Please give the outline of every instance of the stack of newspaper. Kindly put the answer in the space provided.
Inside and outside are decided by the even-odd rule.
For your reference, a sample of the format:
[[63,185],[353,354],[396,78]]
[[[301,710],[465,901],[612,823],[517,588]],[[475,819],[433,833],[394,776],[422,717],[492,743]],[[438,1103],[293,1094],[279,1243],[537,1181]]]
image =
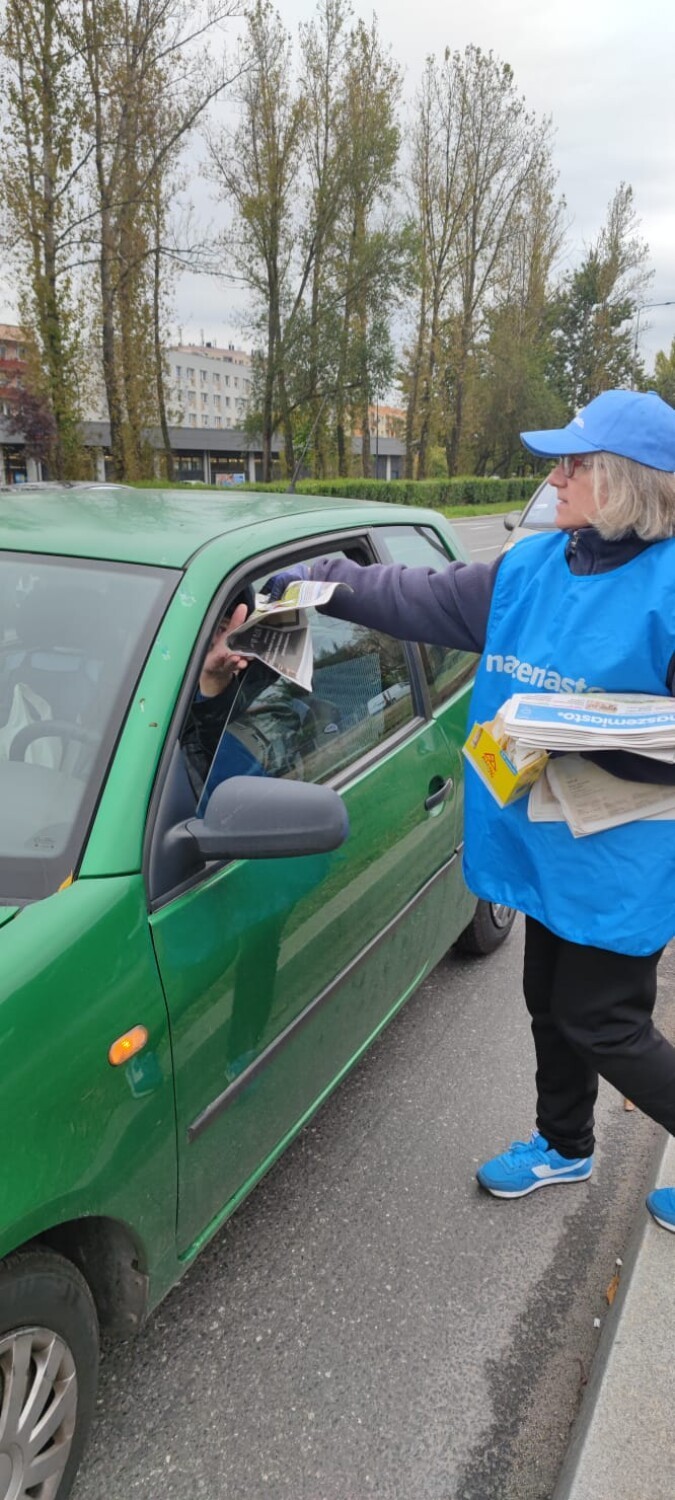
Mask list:
[[228,636],[228,643],[238,654],[260,660],[285,679],[309,691],[312,685],[313,667],[312,641],[306,611],[327,604],[337,588],[349,588],[343,583],[300,581],[290,582],[280,600],[272,601],[267,594],[256,594],[254,609],[244,623]]
[[535,750],[571,752],[551,759],[529,795],[528,815],[532,821],[565,821],[576,838],[630,821],[649,818],[675,819],[675,786],[651,785],[627,781],[613,776],[575,752],[603,749],[625,750],[668,763],[675,763],[675,699],[635,694],[571,695],[514,695],[502,706],[495,722],[495,731],[506,738],[514,763],[525,763]]

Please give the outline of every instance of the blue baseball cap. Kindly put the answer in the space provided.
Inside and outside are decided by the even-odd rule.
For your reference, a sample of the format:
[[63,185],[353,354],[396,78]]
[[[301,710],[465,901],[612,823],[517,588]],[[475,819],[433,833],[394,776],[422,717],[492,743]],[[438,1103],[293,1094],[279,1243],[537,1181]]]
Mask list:
[[533,454],[552,458],[566,455],[593,452],[613,453],[658,470],[675,472],[675,410],[654,392],[644,393],[618,389],[604,392],[595,398],[563,428],[520,433],[522,442]]

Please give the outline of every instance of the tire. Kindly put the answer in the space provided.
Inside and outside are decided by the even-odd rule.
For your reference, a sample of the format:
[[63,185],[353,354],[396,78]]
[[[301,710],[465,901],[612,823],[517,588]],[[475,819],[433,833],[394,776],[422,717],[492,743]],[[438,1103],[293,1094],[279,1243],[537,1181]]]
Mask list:
[[495,951],[508,937],[516,917],[516,911],[512,908],[480,900],[478,904],[472,920],[461,934],[454,947],[460,952],[475,956],[486,956]]
[[41,1500],[64,1500],[70,1494],[94,1413],[98,1367],[99,1337],[96,1309],[86,1280],[68,1260],[50,1251],[29,1250],[0,1261],[0,1500],[24,1500],[39,1494]]

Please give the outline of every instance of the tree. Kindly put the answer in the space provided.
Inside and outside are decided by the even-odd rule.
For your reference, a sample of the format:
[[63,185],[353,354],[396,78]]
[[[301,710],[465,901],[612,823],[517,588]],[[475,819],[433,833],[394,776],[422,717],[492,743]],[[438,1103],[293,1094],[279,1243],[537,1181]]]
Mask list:
[[[260,392],[263,481],[271,478],[271,451],[277,402],[284,430],[286,466],[292,474],[294,465],[293,429],[285,375],[283,325],[291,295],[290,286],[296,248],[292,202],[301,158],[304,100],[293,90],[291,42],[269,0],[257,0],[248,15],[242,75],[235,95],[241,111],[239,127],[209,140],[211,171],[225,199],[234,203],[238,223],[224,237],[224,243],[254,297],[259,327],[264,339]],[[302,283],[294,303],[299,304],[304,287]]]
[[487,316],[487,338],[477,354],[479,368],[475,381],[474,435],[471,446],[471,471],[507,474],[522,456],[519,431],[553,426],[564,419],[565,409],[559,395],[548,385],[547,372],[551,357],[554,308],[551,289],[552,271],[561,246],[564,203],[555,198],[556,179],[547,154],[543,154],[538,172],[533,173],[513,222],[509,251],[494,306]]
[[350,36],[345,75],[345,194],[337,226],[333,277],[336,298],[340,303],[340,327],[335,406],[339,474],[348,474],[347,426],[355,413],[362,435],[362,473],[370,474],[370,404],[394,372],[394,359],[389,330],[389,315],[403,265],[403,242],[390,212],[400,141],[396,112],[401,86],[400,70],[384,53],[374,20],[369,30],[360,20]]
[[621,182],[609,205],[606,220],[597,238],[586,251],[580,266],[567,277],[560,290],[554,333],[554,351],[550,368],[551,381],[571,415],[604,389],[640,383],[644,375],[634,356],[631,322],[653,273],[647,267],[649,248],[640,237],[639,222],[634,206],[632,187]]
[[461,85],[461,59],[446,50],[441,66],[433,56],[427,59],[423,80],[416,101],[412,135],[411,179],[413,187],[413,212],[417,233],[416,278],[417,306],[415,342],[409,357],[407,376],[406,469],[409,478],[413,476],[413,451],[417,450],[417,477],[426,478],[433,424],[441,316],[457,274],[457,234],[469,207],[461,150],[467,94]]
[[72,276],[79,199],[89,152],[86,103],[76,59],[66,33],[75,23],[70,0],[7,0],[0,47],[8,71],[2,138],[3,164],[0,193],[6,217],[5,247],[13,263],[19,290],[22,321],[36,345],[34,405],[50,410],[52,419],[43,425],[44,449],[40,455],[58,479],[78,476],[80,466],[78,367],[81,361],[77,298]]
[[328,399],[335,387],[337,337],[336,304],[329,278],[337,224],[346,188],[348,153],[346,147],[345,75],[348,51],[346,25],[350,12],[343,0],[322,0],[315,20],[300,29],[301,55],[301,86],[304,97],[302,152],[311,192],[311,208],[304,231],[304,263],[311,261],[308,305],[298,307],[290,354],[295,374],[295,396],[298,407],[307,406],[307,426],[314,429],[314,470],[320,477],[328,470],[327,431]]
[[675,339],[674,337],[668,355],[663,351],[658,352],[655,359],[654,379],[650,383],[650,387],[656,390],[661,397],[671,405],[675,407]]
[[524,215],[536,196],[536,182],[542,172],[547,183],[550,171],[550,126],[527,112],[509,65],[471,45],[462,54],[446,52],[441,65],[429,58],[417,103],[413,136],[414,219],[417,238],[417,301],[414,343],[407,360],[407,470],[412,474],[414,449],[418,453],[418,474],[426,473],[429,446],[443,437],[449,474],[454,474],[467,448],[465,431],[477,422],[475,383],[486,371],[483,348],[522,249]]
[[212,100],[232,82],[224,60],[214,56],[208,41],[226,19],[236,13],[236,0],[211,0],[195,7],[183,0],[80,0],[78,24],[71,27],[69,40],[80,56],[90,101],[94,205],[83,218],[82,227],[98,263],[103,372],[110,420],[112,466],[117,477],[125,477],[141,464],[144,422],[155,414],[150,399],[159,379],[155,361],[153,267],[157,270],[158,236],[157,209],[167,198],[167,181],[190,135]]
[[485,317],[499,288],[504,268],[510,256],[522,204],[548,152],[549,121],[539,122],[527,112],[522,98],[516,92],[512,68],[477,48],[468,47],[461,62],[461,86],[463,97],[463,132],[460,144],[461,169],[469,207],[459,227],[456,249],[457,272],[455,305],[441,332],[444,346],[442,395],[448,474],[456,474],[463,435],[468,381],[475,342],[484,329]]

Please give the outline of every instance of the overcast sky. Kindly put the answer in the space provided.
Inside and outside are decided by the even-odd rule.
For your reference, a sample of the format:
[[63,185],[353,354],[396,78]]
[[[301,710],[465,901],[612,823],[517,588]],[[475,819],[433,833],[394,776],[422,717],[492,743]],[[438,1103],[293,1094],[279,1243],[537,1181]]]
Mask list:
[[[468,0],[453,7],[430,0],[392,0],[376,9],[382,37],[405,68],[405,94],[412,99],[427,55],[474,44],[511,63],[518,88],[537,115],[551,114],[554,127],[554,160],[569,213],[568,264],[598,232],[610,200],[621,179],[631,183],[655,274],[646,298],[655,302],[675,300],[675,5],[672,0]],[[224,341],[237,335],[233,296],[186,277],[181,284],[179,316],[184,336]],[[640,349],[649,367],[658,348],[669,348],[675,332],[675,305],[640,313]],[[279,11],[291,31],[314,13],[313,0],[284,0]],[[361,0],[352,0],[355,12],[369,22],[374,7]]]
[[[631,183],[655,274],[646,299],[655,302],[675,301],[675,0],[466,0],[453,8],[431,0],[388,0],[387,6],[376,7],[381,34],[396,60],[405,65],[405,97],[412,99],[427,55],[474,44],[512,64],[518,89],[537,115],[551,114],[555,131],[553,153],[568,211],[568,264],[573,264],[584,246],[597,235],[608,203],[621,179]],[[185,275],[178,286],[176,321],[185,338],[242,342],[235,297],[225,284]],[[675,332],[675,305],[641,312],[640,349],[649,367],[658,348],[668,349]],[[278,7],[289,31],[314,13],[314,0],[282,0]],[[195,184],[200,215],[210,218],[207,184]],[[370,22],[373,5],[352,0],[354,11]],[[0,305],[0,317],[12,315],[11,304]],[[222,219],[222,209],[213,205],[214,219]]]

